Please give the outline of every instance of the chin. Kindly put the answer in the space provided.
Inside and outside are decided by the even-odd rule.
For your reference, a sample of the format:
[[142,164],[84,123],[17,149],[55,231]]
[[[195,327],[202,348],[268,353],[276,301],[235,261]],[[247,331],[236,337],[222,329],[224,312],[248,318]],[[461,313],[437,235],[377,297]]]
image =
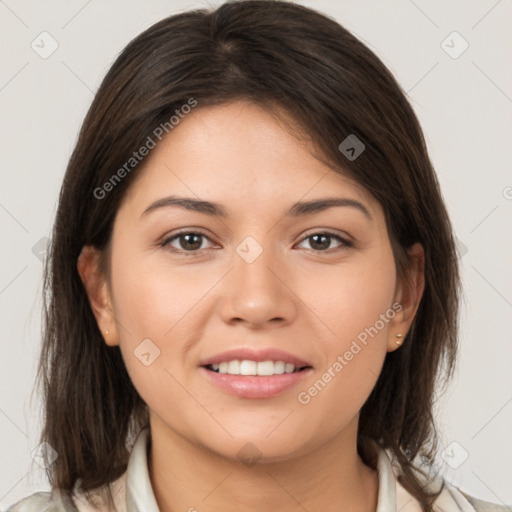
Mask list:
[[307,441],[288,429],[275,428],[275,423],[272,428],[263,428],[259,429],[253,426],[249,431],[245,428],[228,430],[232,436],[219,434],[214,437],[209,432],[203,442],[205,447],[219,456],[232,460],[237,460],[250,467],[256,464],[267,464],[289,460],[306,453],[311,445]]

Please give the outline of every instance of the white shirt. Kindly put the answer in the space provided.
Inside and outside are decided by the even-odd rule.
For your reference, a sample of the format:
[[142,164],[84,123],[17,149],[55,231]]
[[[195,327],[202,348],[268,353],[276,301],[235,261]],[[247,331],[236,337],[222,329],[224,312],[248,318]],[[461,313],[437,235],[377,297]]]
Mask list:
[[[114,501],[119,512],[159,512],[149,476],[147,452],[149,428],[145,428],[139,433],[131,452],[126,472],[111,484]],[[421,508],[417,500],[410,495],[397,480],[396,476],[399,472],[399,467],[386,450],[380,450],[378,458],[377,468],[378,478],[378,503],[376,512],[421,512]],[[98,512],[98,510],[90,506],[83,497],[75,497],[72,504],[57,491],[54,491],[53,499],[49,492],[36,493],[26,498],[9,508],[6,512],[76,512]],[[485,504],[485,508],[475,508],[457,488],[445,482],[445,487],[435,502],[434,507],[435,512],[474,512],[478,510],[492,511],[509,510],[492,504]],[[110,512],[107,508],[103,507],[100,512]],[[439,488],[439,481],[434,483],[435,489]]]

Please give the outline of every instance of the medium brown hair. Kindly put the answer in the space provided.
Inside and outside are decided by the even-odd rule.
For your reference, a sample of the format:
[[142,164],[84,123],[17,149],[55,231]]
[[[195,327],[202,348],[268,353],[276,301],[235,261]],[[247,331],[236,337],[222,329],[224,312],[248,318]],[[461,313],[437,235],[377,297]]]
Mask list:
[[[171,16],[151,26],[127,45],[106,75],[88,111],[64,178],[44,272],[43,344],[38,372],[45,399],[44,426],[41,438],[58,452],[58,458],[47,470],[52,487],[70,491],[75,487],[86,495],[104,486],[109,499],[107,485],[126,471],[131,441],[148,422],[147,408],[129,378],[118,347],[109,347],[103,340],[77,269],[77,259],[84,245],[91,245],[103,252],[103,270],[108,276],[108,257],[114,219],[124,195],[144,165],[135,166],[103,199],[96,199],[94,191],[105,184],[170,116],[193,97],[200,108],[240,99],[250,101],[276,112],[272,105],[281,107],[306,133],[329,166],[362,184],[382,204],[399,278],[409,264],[405,250],[418,241],[425,250],[425,288],[414,321],[402,347],[386,356],[382,372],[359,417],[358,450],[364,462],[375,467],[375,445],[393,450],[402,466],[402,485],[419,500],[424,511],[431,511],[435,494],[430,494],[414,473],[419,467],[416,457],[431,468],[438,443],[433,413],[436,386],[452,376],[456,357],[460,283],[455,244],[452,229],[418,120],[399,84],[375,54],[336,21],[307,7],[283,1],[245,0],[224,3],[214,10],[194,10]],[[338,149],[341,142],[352,133],[365,144],[365,151],[352,162]]]

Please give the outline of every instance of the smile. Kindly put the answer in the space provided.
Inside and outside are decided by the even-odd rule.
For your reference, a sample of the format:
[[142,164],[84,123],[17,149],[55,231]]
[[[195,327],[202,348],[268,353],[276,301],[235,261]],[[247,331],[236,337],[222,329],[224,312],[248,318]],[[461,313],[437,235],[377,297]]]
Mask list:
[[[271,361],[257,362],[248,360],[236,361],[201,366],[199,369],[210,384],[216,388],[230,395],[247,399],[260,399],[273,397],[297,385],[314,371],[310,366],[298,368],[291,364],[280,361]],[[259,364],[263,364],[261,372],[268,372],[260,375]],[[233,365],[233,371],[238,373],[230,373],[230,366]],[[252,372],[243,374],[241,371]],[[221,372],[221,364],[223,372]]]
[[238,360],[232,360],[230,361],[225,361],[218,364],[213,364],[205,366],[210,370],[222,374],[250,376],[268,376],[294,373],[308,367],[298,367],[293,364],[282,361],[274,361],[270,360],[266,361]]

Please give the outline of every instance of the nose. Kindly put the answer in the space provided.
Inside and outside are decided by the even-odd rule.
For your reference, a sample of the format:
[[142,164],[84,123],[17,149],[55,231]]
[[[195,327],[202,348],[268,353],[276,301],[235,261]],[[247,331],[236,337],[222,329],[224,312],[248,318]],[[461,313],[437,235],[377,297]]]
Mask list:
[[276,257],[275,253],[269,249],[265,249],[254,261],[245,259],[236,251],[233,256],[233,268],[222,281],[222,286],[219,291],[221,299],[220,312],[224,322],[233,325],[238,323],[245,324],[248,328],[255,329],[267,328],[272,325],[283,326],[292,323],[296,317],[299,300],[294,292],[290,269]]

